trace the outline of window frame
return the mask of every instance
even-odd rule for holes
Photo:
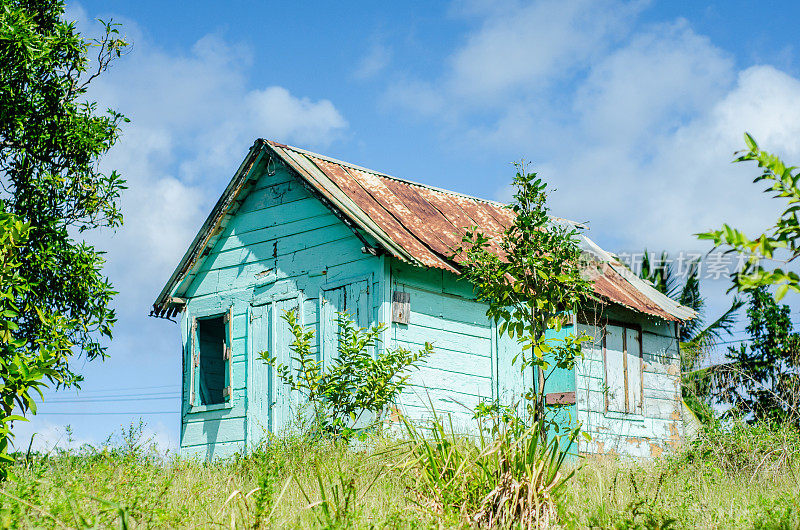
[[[327,282],[321,286],[318,296],[319,320],[319,341],[318,355],[325,365],[335,359],[338,351],[335,346],[332,351],[327,351],[330,345],[326,344],[326,338],[338,333],[338,329],[335,324],[327,319],[326,306],[329,302],[327,298],[330,292],[339,289],[344,289],[347,293],[347,288],[362,283],[366,286],[367,296],[365,322],[367,328],[375,323],[372,291],[373,287],[373,274],[363,274],[338,280]],[[351,313],[350,317],[357,317]]]
[[[644,416],[644,357],[643,330],[641,325],[633,323],[614,320],[605,320],[602,325],[603,382],[604,404],[604,415],[637,416]],[[607,326],[615,326],[623,329],[622,340],[623,376],[625,396],[625,411],[609,411],[609,397],[607,347],[606,341],[607,331]],[[631,410],[628,397],[629,380],[627,339],[626,330],[631,330],[637,333],[638,337],[639,349],[638,355],[639,359],[639,401],[638,406]]]
[[[214,310],[198,312],[191,318],[189,333],[189,375],[188,402],[187,413],[194,413],[233,408],[233,391],[232,387],[233,375],[233,351],[232,347],[233,327],[233,305],[225,311]],[[209,404],[198,403],[197,385],[199,384],[198,373],[200,366],[200,355],[198,343],[198,321],[211,319],[222,318],[225,331],[225,350],[223,354],[223,359],[225,363],[225,385],[223,391],[224,402]]]

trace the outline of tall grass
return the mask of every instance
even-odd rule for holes
[[[400,441],[376,436],[358,448],[296,436],[271,440],[252,455],[207,462],[160,454],[134,429],[102,446],[19,456],[10,480],[0,485],[0,526],[4,527],[251,528],[448,528],[526,526],[526,520],[514,507],[533,490],[541,498],[538,524],[561,528],[800,528],[800,436],[795,429],[741,425],[725,431],[705,431],[697,441],[673,455],[644,461],[597,457],[565,462],[553,475],[553,460],[529,459],[532,454],[544,455],[542,444],[535,448],[502,440],[456,437],[449,426],[437,435]],[[534,486],[525,492],[520,477],[535,477],[525,481]],[[574,476],[565,483],[564,478],[574,470]]]
[[[547,442],[542,441],[539,422],[520,431],[513,425],[495,423],[493,431],[495,435],[488,439],[479,424],[477,436],[469,437],[456,432],[451,422],[444,422],[434,414],[427,426],[422,427],[405,419],[404,424],[410,439],[409,457],[403,468],[412,475],[412,488],[418,503],[437,517],[450,517],[464,524],[492,528],[520,527],[525,529],[551,526],[556,521],[556,501],[573,473],[562,474],[561,469],[573,438],[562,448],[558,436]]]
[[[333,511],[339,509],[330,492],[339,481],[339,473],[344,474],[356,493],[340,520],[340,527],[401,528],[409,517],[404,499],[405,489],[395,475],[386,474],[389,456],[381,449],[388,443],[376,437],[362,450],[354,450],[340,443],[295,436],[269,441],[251,455],[233,457],[209,462],[158,453],[154,446],[145,442],[127,445],[120,440],[111,445],[59,451],[46,455],[22,456],[12,470],[13,478],[0,487],[0,527],[117,527],[125,519],[130,527],[157,527],[318,528],[323,495],[328,495],[326,509]],[[413,516],[415,523],[427,519]]]
[[[757,528],[800,529],[800,434],[795,427],[736,424],[727,429],[708,429],[700,433],[697,439],[674,454],[657,459],[640,461],[607,457],[597,457],[586,460],[567,490],[560,508],[560,521],[566,528]]]

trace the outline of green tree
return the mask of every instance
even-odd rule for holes
[[[700,259],[688,262],[684,279],[679,278],[667,252],[662,251],[660,255],[652,254],[645,249],[639,276],[651,283],[656,289],[684,306],[694,309],[698,313],[696,318],[682,324],[679,329],[679,339],[680,343],[683,399],[696,415],[706,422],[715,416],[711,407],[712,395],[709,377],[714,368],[702,367],[710,354],[720,343],[723,337],[730,335],[737,320],[737,312],[746,302],[735,296],[729,308],[713,321],[708,322],[705,311],[706,303],[700,292],[700,282],[699,275]]]
[[[7,306],[2,315],[4,331],[0,367],[2,414],[7,420],[16,406],[23,414],[37,410],[28,392],[47,383],[66,386],[77,385],[83,378],[73,370],[70,360],[80,354],[89,359],[104,358],[116,315],[109,305],[115,292],[103,272],[103,253],[82,239],[81,233],[101,227],[117,228],[123,222],[118,202],[125,181],[115,172],[106,175],[98,170],[98,160],[116,142],[123,116],[115,111],[97,112],[96,104],[86,100],[90,82],[107,69],[125,46],[115,25],[104,22],[105,32],[98,40],[88,41],[77,32],[74,24],[64,21],[65,2],[58,0],[1,0],[0,5],[0,212],[3,217],[4,256],[14,256],[4,260],[1,291]],[[0,434],[0,448],[6,450],[7,438]],[[90,48],[98,52],[90,61]]]
[[[732,409],[727,413],[746,417],[752,422],[764,421],[775,423],[790,421],[800,426],[800,335],[793,331],[789,306],[778,304],[763,286],[751,291],[747,312],[749,323],[746,329],[751,343],[728,348],[726,370],[715,378],[719,401],[731,403]]]
[[[516,191],[509,207],[515,215],[514,222],[506,228],[499,239],[492,239],[475,226],[465,234],[461,246],[455,250],[454,258],[460,262],[462,275],[474,285],[478,299],[488,303],[487,316],[497,324],[499,333],[516,337],[522,346],[522,353],[513,359],[522,371],[534,369],[536,387],[524,395],[534,422],[542,424],[541,434],[546,437],[548,429],[544,427],[547,414],[544,397],[547,381],[555,368],[573,369],[577,358],[581,355],[581,342],[586,339],[569,335],[562,340],[545,337],[546,329],[560,330],[567,316],[591,295],[591,282],[585,278],[576,228],[569,223],[550,217],[547,202],[547,185],[534,173],[528,173],[524,163],[518,163],[513,185]]]
[[[795,167],[787,167],[779,157],[760,148],[751,135],[745,133],[746,150],[738,152],[734,162],[755,161],[762,170],[761,174],[754,179],[754,183],[763,182],[767,185],[764,192],[786,201],[786,206],[773,225],[757,236],[751,237],[738,229],[726,224],[720,229],[698,234],[699,239],[713,241],[715,246],[744,255],[747,259],[745,267],[732,276],[733,288],[741,292],[751,291],[763,286],[776,286],[776,299],[781,300],[790,289],[800,293],[800,275],[785,267],[800,256],[800,219],[797,214],[800,209],[800,176]],[[764,261],[784,263],[781,267],[768,268],[763,265]]]

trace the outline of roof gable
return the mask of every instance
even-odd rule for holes
[[[452,249],[459,245],[466,229],[478,225],[489,235],[499,236],[513,220],[513,212],[502,204],[411,182],[284,144],[259,139],[253,146],[157,299],[151,314],[169,318],[179,310],[172,297],[175,288],[197,269],[207,248],[213,245],[227,222],[235,213],[258,174],[255,168],[260,164],[282,163],[298,176],[308,190],[327,206],[361,238],[360,229],[378,241],[381,251],[417,266],[441,268],[458,274],[458,265],[452,258]],[[602,299],[667,320],[684,320],[694,317],[694,312],[676,303],[633,274],[618,260],[581,234],[582,248],[601,264],[599,277],[595,278],[594,291]]]

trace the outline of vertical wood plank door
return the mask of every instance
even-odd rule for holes
[[[272,369],[261,360],[260,355],[263,351],[269,351],[270,345],[270,330],[269,305],[251,307],[248,335],[250,339],[250,348],[248,358],[248,368],[249,376],[247,386],[247,440],[248,450],[254,450],[271,430],[270,417],[270,405],[273,401],[272,374]]]
[[[627,380],[629,400],[629,407],[627,412],[635,414],[642,413],[642,399],[643,395],[642,380],[643,376],[642,365],[642,354],[641,331],[637,329],[625,328],[626,338],[627,373],[628,375]]]
[[[295,311],[298,316],[298,322],[302,325],[302,315],[300,311],[298,297],[274,301],[270,310],[272,355],[277,358],[277,364],[289,366],[292,374],[296,374],[297,364],[292,359],[293,353],[289,347],[294,340],[289,326],[283,317],[288,311]],[[273,369],[270,382],[274,390],[272,394],[274,398],[271,403],[270,426],[273,433],[278,434],[289,428],[293,417],[298,415],[300,402],[297,392],[292,392],[278,377]]]

